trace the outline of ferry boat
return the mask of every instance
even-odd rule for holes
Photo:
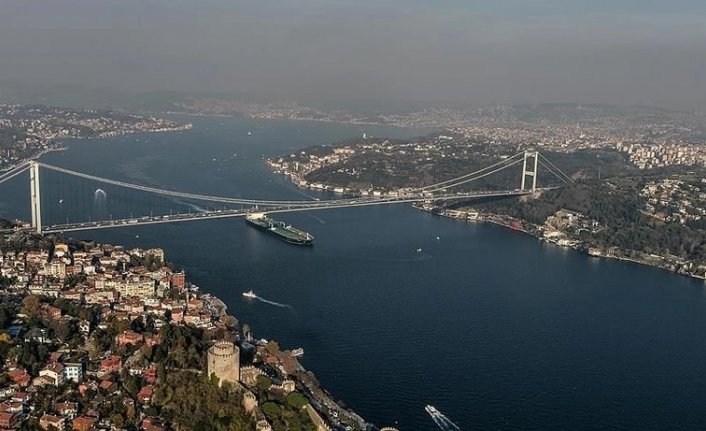
[[[284,222],[275,220],[262,213],[248,215],[245,219],[247,223],[259,229],[280,237],[283,240],[291,244],[308,246],[313,245],[314,237],[310,234],[286,224]]]
[[[257,296],[252,289],[248,291],[244,292],[241,294],[245,297],[252,298],[256,298]]]

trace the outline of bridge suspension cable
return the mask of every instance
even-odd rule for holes
[[[565,184],[569,181],[562,176],[558,173],[553,170],[550,166],[545,163],[540,159],[539,161],[539,165],[540,165],[556,177]]]
[[[510,157],[505,159],[471,173],[467,174],[451,179],[418,188],[413,190],[413,192],[421,192],[428,191],[428,189],[436,189],[447,188],[445,185],[454,183],[479,174],[483,172],[496,167],[504,164],[524,154],[524,152],[520,152]],[[458,184],[455,184],[448,187],[453,187]]]
[[[295,200],[267,200],[226,197],[174,191],[109,179],[43,163],[26,162],[0,175],[0,183],[4,182],[26,170],[31,166],[41,167],[73,177],[133,190],[174,198],[224,204],[223,211],[228,213],[232,212],[239,213],[243,211],[242,206],[257,207],[262,205],[264,211],[285,211],[369,205],[374,205],[383,203],[406,202],[428,199],[449,199],[464,195],[463,193],[448,193],[447,189],[457,187],[486,177],[516,165],[527,160],[527,152],[523,151],[470,173],[429,185],[409,190],[403,194],[391,196],[359,197],[344,199],[326,199],[313,201]],[[543,156],[537,152],[535,156],[541,165],[551,173],[565,183],[572,179]],[[241,205],[240,210],[227,209],[224,205]],[[507,190],[509,194],[515,193],[518,189],[514,191]],[[134,218],[130,211],[130,219]],[[198,212],[209,212],[206,210]]]
[[[565,173],[553,163],[549,160],[542,154],[538,153],[541,160],[539,161],[543,161],[554,169],[550,169],[548,166],[544,165],[550,172],[565,183],[569,182],[573,183],[573,179]],[[560,175],[559,175],[552,170],[556,170]]]
[[[1,184],[11,179],[27,170],[29,166],[29,162],[25,162],[21,164],[0,175],[0,184]]]
[[[332,201],[318,201],[314,202],[298,200],[299,201],[287,201],[265,200],[245,199],[224,197],[166,190],[153,187],[145,186],[129,183],[122,181],[112,180],[46,164],[39,164],[44,168],[58,172],[98,182],[117,186],[135,190],[173,197],[228,204],[255,205],[270,206],[318,206]],[[335,202],[345,202],[349,200],[338,200]]]
[[[434,192],[442,190],[448,188],[454,187],[474,181],[478,180],[485,177],[501,171],[510,167],[518,164],[522,162],[522,159],[519,159],[500,167],[476,177],[472,178],[468,178],[454,183],[430,190],[426,190],[426,192]]]

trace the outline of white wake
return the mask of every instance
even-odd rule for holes
[[[439,428],[444,431],[460,431],[460,427],[454,423],[446,416],[435,408],[431,411],[427,409],[428,414],[429,414]]]
[[[255,295],[255,296],[251,298],[267,304],[282,308],[292,308],[290,305],[273,301],[268,300],[259,296]]]

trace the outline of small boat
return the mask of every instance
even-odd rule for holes
[[[447,417],[436,408],[430,405],[426,405],[425,410],[431,417],[436,424],[443,430],[452,431],[460,431],[460,427],[454,423]]]
[[[291,351],[292,355],[296,357],[299,357],[304,355],[304,351],[303,348],[296,348]]]
[[[421,253],[422,252],[422,248],[418,248],[416,251],[417,253]]]
[[[244,292],[241,294],[245,297],[251,298],[255,298],[258,296],[252,291],[254,290],[250,290],[245,292]]]

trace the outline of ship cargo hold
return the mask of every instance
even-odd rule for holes
[[[275,220],[262,213],[247,215],[246,218],[246,222],[250,225],[268,233],[272,234],[289,243],[297,245],[309,246],[313,245],[314,237],[307,232],[298,229],[286,224],[285,222]]]

